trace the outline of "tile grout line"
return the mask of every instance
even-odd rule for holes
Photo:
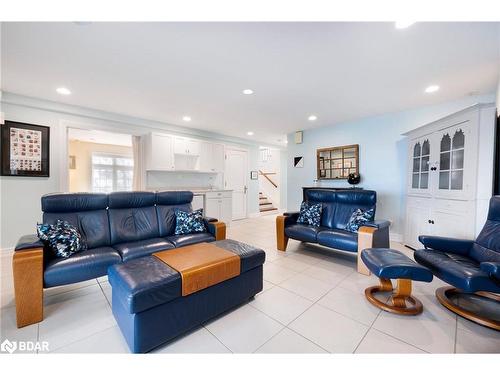
[[[202,327],[208,331],[210,335],[211,335],[222,345],[232,354],[234,354],[234,352],[227,346],[212,332],[208,329],[204,323],[200,325]]]

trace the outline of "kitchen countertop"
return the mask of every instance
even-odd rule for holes
[[[148,190],[155,191],[190,191],[194,193],[192,194],[198,195],[202,195],[208,192],[221,192],[234,191],[231,189],[218,188],[198,187],[186,187],[182,188],[160,188],[150,189]]]

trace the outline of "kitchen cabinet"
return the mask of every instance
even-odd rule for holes
[[[184,137],[175,137],[174,142],[174,153],[178,155],[195,156],[199,156],[200,150],[200,142],[196,140]]]
[[[144,150],[146,170],[167,171],[171,171],[174,170],[173,141],[173,137],[167,134],[159,133],[151,133],[144,137],[144,144],[145,148]]]
[[[219,173],[224,171],[224,145],[215,143],[207,142],[200,142],[199,149],[200,153],[199,164],[199,170],[205,172],[210,172]]]
[[[232,191],[223,191],[221,192],[207,192],[205,195],[205,215],[209,217],[213,217],[225,223],[229,226],[232,220]]]

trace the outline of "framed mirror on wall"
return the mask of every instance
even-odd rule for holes
[[[324,180],[347,179],[350,173],[359,173],[359,144],[351,145],[318,149],[317,150],[317,180]]]

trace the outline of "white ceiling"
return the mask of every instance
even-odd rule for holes
[[[396,30],[393,23],[94,23],[79,25],[72,23],[2,23],[2,89],[10,92],[221,133],[227,135],[276,143],[288,132],[457,99],[473,93],[491,93],[497,85],[500,65],[500,23],[418,23],[407,29]],[[67,86],[74,93],[66,97],[55,94],[55,87]],[[431,95],[422,92],[430,84],[439,84],[442,90]],[[254,89],[255,95],[244,95],[240,92],[246,88]],[[310,114],[318,115],[318,120],[313,123],[306,121]],[[182,121],[184,114],[192,117],[190,124]],[[254,131],[254,137],[247,136],[246,131]]]

